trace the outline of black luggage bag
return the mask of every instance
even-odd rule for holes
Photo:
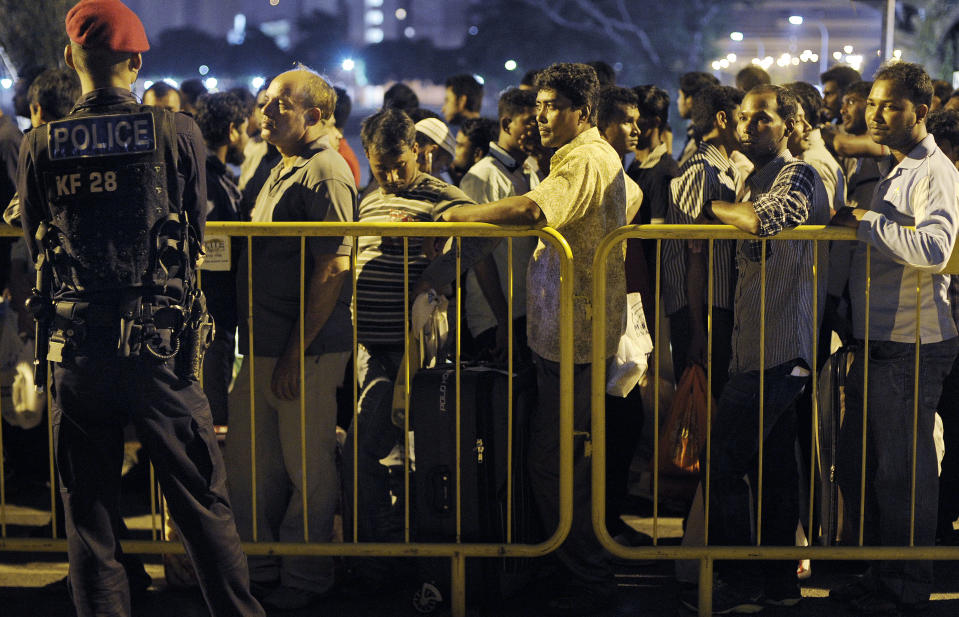
[[[417,371],[411,387],[410,426],[414,436],[415,468],[411,485],[411,534],[413,542],[456,542],[457,479],[461,486],[461,541],[467,543],[479,542],[502,543],[507,541],[508,413],[508,373],[492,365],[464,364],[460,372],[460,463],[457,477],[456,442],[457,389],[455,367],[448,365]],[[513,375],[511,543],[530,543],[542,541],[526,471],[528,419],[535,403],[535,372],[527,369]],[[467,582],[468,602],[494,606],[514,594],[528,582],[528,560],[493,558],[475,558],[467,562]],[[449,600],[450,561],[444,558],[422,560],[421,584],[414,592],[414,607],[421,612],[431,612]]]
[[[818,484],[819,520],[818,543],[828,546],[841,544],[844,537],[848,538],[859,521],[846,521],[843,512],[844,506],[837,475],[837,467],[843,454],[839,450],[839,436],[846,409],[846,398],[847,376],[855,351],[854,347],[844,346],[830,356],[821,370],[818,385],[818,396],[819,418],[817,438],[819,480]]]

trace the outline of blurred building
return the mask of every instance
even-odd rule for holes
[[[128,5],[140,16],[150,37],[170,28],[194,27],[218,36],[238,38],[248,28],[256,27],[275,39],[282,49],[296,42],[296,20],[317,11],[331,14],[347,13],[348,17],[350,42],[358,48],[383,41],[427,39],[440,49],[459,48],[468,34],[470,8],[477,0],[162,0],[126,0]]]

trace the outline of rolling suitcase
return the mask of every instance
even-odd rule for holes
[[[415,469],[412,482],[411,535],[414,542],[455,542],[457,538],[457,481],[460,488],[460,538],[462,542],[502,543],[507,541],[508,469],[508,376],[506,371],[489,365],[466,364],[460,370],[460,454],[458,475],[456,452],[456,425],[457,397],[455,368],[449,365],[417,371],[412,383],[410,405],[410,426],[415,439]],[[513,376],[512,475],[509,525],[513,544],[540,541],[526,469],[527,424],[535,399],[535,372],[526,370]],[[525,563],[515,559],[476,558],[467,563],[468,598],[473,602],[495,605],[516,592],[527,582]],[[448,601],[449,559],[423,560],[420,585],[414,595],[414,605],[420,612],[431,612]]]
[[[830,356],[820,373],[818,388],[819,423],[816,438],[817,443],[819,482],[818,480],[819,543],[826,546],[840,544],[844,535],[848,535],[849,529],[844,530],[843,505],[837,474],[837,464],[840,458],[839,445],[839,436],[845,411],[845,396],[847,376],[855,351],[854,347],[844,346]]]

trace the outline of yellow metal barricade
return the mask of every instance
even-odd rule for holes
[[[452,612],[455,617],[465,616],[465,560],[469,557],[539,557],[559,548],[569,532],[572,519],[572,477],[573,443],[572,408],[573,361],[572,332],[573,267],[571,250],[562,235],[549,228],[535,230],[481,224],[416,223],[210,223],[205,232],[246,239],[248,246],[256,237],[291,237],[300,239],[300,312],[299,316],[300,376],[300,423],[305,427],[304,326],[306,237],[351,237],[355,248],[360,236],[402,237],[407,263],[409,258],[409,237],[454,238],[457,271],[459,271],[461,242],[464,237],[507,238],[512,266],[512,237],[537,237],[557,253],[560,264],[560,333],[560,365],[559,522],[556,530],[545,541],[534,544],[502,543],[469,543],[461,542],[429,543],[409,541],[409,464],[406,465],[406,543],[378,543],[347,540],[343,543],[277,542],[244,542],[243,547],[248,555],[446,557],[451,559],[451,594]],[[66,552],[66,540],[55,538],[12,538],[7,536],[5,497],[0,474],[0,551]],[[185,550],[178,542],[122,540],[124,551],[130,553],[181,553]],[[246,281],[249,319],[249,347],[253,350],[252,304],[257,285],[250,268],[250,280]],[[457,441],[459,445],[459,401],[460,353],[458,324],[456,329]],[[510,312],[510,346],[508,376],[510,394],[512,390],[512,306]],[[301,437],[302,464],[300,471],[305,478],[310,472],[306,464],[305,434]],[[356,250],[350,263],[354,301],[356,296]],[[243,361],[249,362],[251,386],[255,368],[253,354],[249,353]],[[460,277],[457,273],[456,308],[458,313],[461,306]],[[457,531],[460,527],[460,484],[457,480]],[[304,494],[304,539],[310,538],[306,518],[307,504]],[[396,378],[405,380],[407,394],[410,385],[410,369]],[[0,235],[20,235],[20,230],[1,228]],[[354,423],[358,395],[354,368]],[[51,487],[56,487],[51,443]],[[255,484],[253,489],[254,537],[256,533]],[[51,512],[55,512],[55,488],[51,488]],[[411,298],[405,298],[407,325]],[[356,350],[355,310],[353,327],[354,355]],[[257,416],[251,400],[251,426]],[[405,288],[409,289],[409,274],[407,269],[404,275]],[[248,266],[252,265],[252,253],[247,251]],[[509,284],[511,290],[513,274],[510,267]],[[251,453],[258,445],[251,439]],[[252,477],[256,478],[254,455]],[[356,456],[356,450],[344,456]],[[157,537],[154,521],[153,538]]]
[[[657,305],[661,294],[661,244],[663,240],[703,239],[709,242],[710,258],[708,269],[707,344],[712,346],[713,241],[757,238],[726,225],[634,225],[623,227],[609,234],[598,247],[593,262],[593,294],[592,451],[592,519],[599,542],[613,555],[626,559],[699,560],[699,616],[712,615],[713,565],[714,560],[789,560],[809,559],[838,560],[959,560],[959,546],[914,546],[919,375],[920,280],[917,275],[916,296],[916,328],[912,448],[911,467],[910,536],[909,546],[863,546],[863,524],[865,515],[867,418],[869,346],[869,320],[871,247],[866,248],[865,319],[862,447],[860,478],[859,546],[761,546],[762,464],[757,485],[755,544],[748,546],[709,546],[709,475],[711,414],[707,412],[707,429],[704,494],[706,542],[704,546],[660,546],[658,540],[659,503],[659,425],[660,309],[656,310],[653,361],[651,368],[654,393],[653,426],[653,546],[628,548],[616,542],[606,529],[606,444],[605,425],[606,367],[605,346],[594,342],[604,340],[607,319],[621,319],[620,315],[606,315],[606,289],[607,255],[627,239],[656,240],[655,291]],[[787,240],[807,240],[814,243],[813,286],[813,306],[817,307],[817,282],[821,267],[818,258],[819,243],[830,241],[856,241],[856,230],[823,226],[802,226],[762,241],[760,304],[765,307],[766,243]],[[812,453],[810,457],[809,521],[813,521],[817,453],[818,387],[817,354],[830,351],[817,349],[819,322],[816,311],[810,318],[813,330],[812,386]],[[763,382],[760,371],[759,460],[763,461]],[[762,355],[765,349],[765,323],[772,318],[763,311],[759,325]],[[712,379],[711,367],[707,367],[707,401]]]

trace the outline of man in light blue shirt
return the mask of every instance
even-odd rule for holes
[[[870,209],[845,210],[833,222],[856,229],[860,242],[853,259],[850,281],[855,337],[869,344],[866,490],[864,543],[888,546],[933,545],[937,520],[938,472],[933,436],[935,406],[959,346],[948,293],[950,277],[939,273],[950,259],[959,226],[959,173],[926,130],[925,123],[933,93],[931,80],[920,65],[898,62],[880,68],[866,102],[866,120],[872,140],[891,149],[892,155],[880,163],[880,176]],[[874,564],[863,578],[831,592],[831,598],[848,604],[860,614],[878,614],[919,608],[928,601],[933,579],[932,562],[886,561]],[[861,469],[864,371],[864,351],[861,346],[849,374],[846,417],[839,442],[843,465],[839,467],[839,482],[858,519]],[[913,414],[917,335],[919,341],[918,418]],[[915,517],[911,517],[911,495],[915,491]],[[915,485],[911,477],[915,460]],[[870,279],[867,305],[867,274]]]

